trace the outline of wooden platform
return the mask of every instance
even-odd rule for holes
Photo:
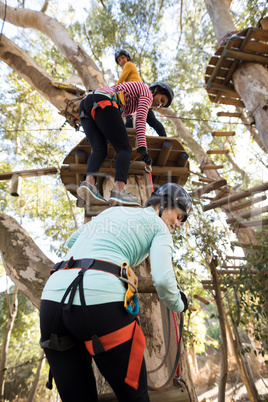
[[[171,386],[166,389],[161,391],[149,391],[150,399],[151,402],[183,402],[190,401],[190,399],[188,393],[185,388],[181,388],[176,386]],[[100,402],[116,402],[118,401],[114,394],[110,393],[111,394],[103,394],[98,396]]]
[[[182,145],[177,138],[169,137],[162,137],[146,136],[148,152],[153,161],[152,172],[154,183],[158,185],[162,185],[168,181],[176,183],[183,186],[186,182],[189,176],[189,167],[188,156]],[[76,190],[83,179],[86,168],[86,162],[91,153],[91,147],[85,137],[65,158],[61,167],[60,172],[61,178],[68,191],[69,191],[77,198]],[[132,153],[129,175],[143,175],[145,171],[145,164],[141,160],[140,154],[136,149],[136,137],[133,133],[133,129],[128,129],[130,144],[133,150]],[[100,176],[114,176],[115,172],[115,164],[116,154],[112,145],[108,143],[108,155],[100,170]]]
[[[209,95],[211,102],[216,103],[228,104],[240,107],[245,107],[240,95],[235,90],[232,80],[232,75],[240,62],[245,61],[259,63],[263,65],[268,65],[268,30],[256,28],[249,28],[234,33],[221,43],[215,54],[210,60],[206,69],[205,75],[206,89]]]

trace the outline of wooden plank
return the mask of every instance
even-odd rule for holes
[[[241,269],[245,267],[243,266],[229,265],[227,266],[226,264],[222,264],[221,267],[221,268],[230,269]]]
[[[221,165],[216,165],[210,164],[212,165],[204,165],[200,166],[200,168],[202,171],[207,170],[214,170],[221,169],[225,166]]]
[[[5,180],[10,180],[12,177],[12,175],[16,174],[22,177],[22,178],[39,176],[46,175],[52,175],[57,173],[58,171],[58,169],[54,167],[49,167],[47,168],[42,168],[27,170],[18,171],[10,172],[0,173],[0,181]]]
[[[184,167],[168,167],[164,166],[162,167],[156,166],[152,166],[152,174],[159,175],[165,175],[170,172],[173,175],[180,174],[184,174],[188,172],[188,169]],[[141,161],[136,161],[131,163],[129,172],[132,174],[143,174],[145,165],[145,163]],[[70,172],[79,173],[85,173],[87,166],[86,164],[70,164],[66,167]],[[109,174],[114,173],[114,160],[112,164],[109,161],[105,161],[100,169],[100,172]]]
[[[157,391],[149,391],[150,401],[153,402],[186,402],[190,401],[190,399],[188,393],[186,389],[175,385],[173,385],[163,390]],[[113,393],[108,393],[110,394],[102,394],[98,395],[98,398],[99,402],[117,402],[118,400]]]
[[[214,97],[210,95],[209,98],[213,103],[218,103],[229,105],[234,105],[232,106],[244,108],[245,106],[242,100],[237,100],[229,98],[222,96],[219,103],[218,101],[217,101],[216,97]]]
[[[195,294],[193,297],[195,298],[206,305],[210,304],[210,302],[199,295]]]
[[[219,199],[224,197],[225,196],[230,193],[230,190],[228,189],[223,188],[225,189],[221,190],[220,190],[218,194],[214,197],[213,201],[215,201]]]
[[[268,190],[268,182],[261,185],[255,186],[247,190],[242,191],[236,194],[230,195],[203,207],[203,211],[205,211],[219,207],[247,197],[255,194],[260,192]]]
[[[216,132],[212,132],[211,135],[215,137],[222,136],[228,137],[230,136],[234,136],[235,134],[235,132],[233,131],[228,132],[222,131],[218,131]]]
[[[213,281],[211,280],[203,280],[201,281],[202,285],[206,285],[213,284]],[[223,283],[224,283],[224,280],[221,280],[218,282]]]
[[[208,155],[213,154],[227,154],[231,151],[228,149],[220,149],[216,150],[209,150],[206,152]]]
[[[251,53],[247,53],[238,51],[231,50],[227,50],[226,52],[226,56],[232,58],[236,60],[242,60],[255,63],[259,63],[263,65],[268,65],[268,57],[263,56]],[[256,46],[255,43],[254,46]]]
[[[196,197],[200,197],[202,195],[206,193],[208,193],[223,186],[227,184],[227,182],[225,179],[221,179],[221,180],[216,181],[212,183],[206,185],[197,189],[192,192],[192,196]]]
[[[233,87],[229,87],[225,85],[218,83],[214,82],[216,83],[211,83],[210,87],[211,89],[215,89],[219,91],[224,92],[224,95],[233,98],[240,99],[240,95],[237,93]]]
[[[266,219],[254,220],[246,222],[240,223],[237,222],[231,225],[235,226],[235,228],[241,228],[256,227],[260,227],[267,226],[268,224],[268,218]]]
[[[221,269],[217,269],[218,276],[219,275],[224,275],[229,274],[227,275],[234,274],[240,274],[240,270],[235,270],[235,269],[233,270],[229,269],[231,270],[225,269],[227,270]]]
[[[260,202],[267,199],[267,197],[266,195],[262,195],[262,196],[254,198],[250,200],[243,202],[239,204],[233,205],[229,207],[229,211],[233,211],[232,212],[240,209],[245,208]]]
[[[261,208],[259,208],[240,214],[237,215],[232,218],[228,218],[226,221],[227,224],[231,224],[236,222],[242,219],[248,219],[252,217],[260,215],[264,213],[268,212],[268,206]]]
[[[226,259],[239,260],[246,260],[247,258],[243,256],[239,257],[240,256],[226,256]]]
[[[242,115],[242,113],[240,112],[217,112],[217,116],[220,117],[236,117],[240,118]]]
[[[211,84],[214,80],[215,76],[216,77],[219,70],[220,69],[223,62],[225,58],[225,55],[223,51],[218,61],[207,83],[207,87],[206,87],[208,90]],[[228,41],[224,49],[226,49],[226,50],[232,46],[232,45],[231,41]]]

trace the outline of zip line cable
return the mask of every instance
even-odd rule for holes
[[[246,124],[241,122],[223,122],[212,120],[189,118],[177,116],[176,117],[172,117],[156,114],[157,117],[164,117],[170,119],[177,118],[181,120],[188,121],[194,121],[207,122],[211,123],[236,125],[251,126],[250,124]],[[0,132],[7,132],[7,133],[17,132],[44,131],[52,131],[59,130],[59,128],[47,128],[25,129],[19,129],[9,130],[1,128],[0,127]],[[64,126],[64,130],[71,131],[75,131],[74,128],[65,128]]]

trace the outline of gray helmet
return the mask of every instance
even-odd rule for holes
[[[131,61],[131,57],[129,53],[129,52],[124,49],[120,49],[116,51],[115,56],[115,60],[117,64],[119,64],[117,60],[119,56],[124,55],[128,58],[128,61]]]
[[[163,210],[167,207],[174,208],[179,208],[183,211],[184,215],[182,222],[185,222],[192,211],[192,201],[189,195],[180,185],[173,183],[166,183],[158,188],[153,194],[161,196],[160,207],[160,212],[159,216],[161,217]]]
[[[173,100],[174,96],[173,90],[171,88],[167,83],[158,81],[160,82],[156,82],[149,87],[149,88],[153,93],[153,90],[157,87],[164,91],[168,98],[168,103],[163,107],[169,107]]]

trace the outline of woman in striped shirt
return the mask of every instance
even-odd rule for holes
[[[169,85],[162,82],[158,82],[154,84],[149,88],[146,84],[134,81],[113,85],[115,86],[100,88],[88,94],[82,101],[79,108],[79,114],[80,120],[88,141],[92,147],[92,152],[87,162],[86,179],[77,190],[78,195],[89,204],[94,205],[117,205],[140,206],[139,202],[132,195],[125,192],[124,187],[127,180],[132,151],[124,123],[121,117],[136,113],[136,127],[137,143],[141,158],[147,165],[151,165],[152,161],[147,152],[146,135],[146,118],[150,107],[168,107],[171,103],[173,99],[173,92]],[[100,195],[96,187],[96,177],[103,162],[107,155],[107,140],[111,143],[115,149],[117,156],[116,160],[115,185],[108,202]]]

